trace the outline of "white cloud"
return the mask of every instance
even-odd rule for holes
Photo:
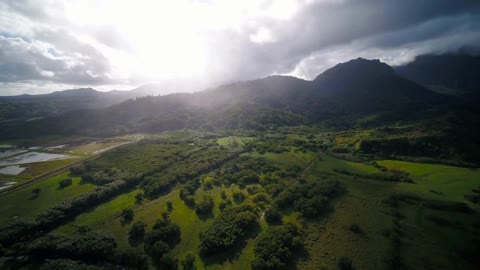
[[[454,49],[460,46],[477,44],[479,3],[447,0],[404,1],[350,0],[175,0],[168,1],[147,0],[2,0],[0,6],[0,81],[8,82],[10,89],[29,89],[24,84],[41,85],[91,85],[102,88],[122,84],[143,83],[162,80],[198,80],[215,82],[250,79],[277,73],[287,73],[310,78],[331,65],[360,56],[385,59],[388,63],[400,63],[420,53]]]
[[[252,42],[261,44],[266,43],[271,43],[276,41],[276,40],[273,34],[268,28],[262,27],[258,29],[254,34],[250,35],[250,39]]]

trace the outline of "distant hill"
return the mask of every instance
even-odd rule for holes
[[[463,54],[447,54],[445,55],[422,55],[417,57],[414,61],[402,66],[395,67],[396,72],[400,75],[419,84],[441,93],[457,95],[463,95],[478,94],[480,91],[480,56],[475,56]]]
[[[0,96],[0,119],[36,118],[53,116],[61,114],[66,112],[85,109],[99,109],[108,107],[136,97],[142,97],[147,95],[151,95],[159,91],[150,86],[148,87],[142,87],[128,91],[122,91],[116,90],[107,92],[103,92],[90,88],[73,89],[38,95],[30,95],[26,94],[17,96]]]
[[[19,130],[35,129],[36,134],[64,134],[109,135],[136,132],[159,131],[186,128],[216,129],[231,128],[263,129],[278,126],[306,124],[327,124],[339,128],[356,124],[358,119],[373,115],[373,124],[378,124],[378,119],[385,121],[408,120],[409,115],[418,115],[422,111],[443,102],[443,96],[398,76],[392,68],[377,60],[356,59],[336,66],[324,72],[313,81],[308,81],[286,76],[273,76],[261,79],[230,84],[190,94],[185,93],[146,97],[127,101],[107,108],[73,111],[57,116],[12,126],[4,125],[4,137],[19,137]],[[84,90],[89,96],[93,92]]]

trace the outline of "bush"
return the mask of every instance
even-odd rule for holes
[[[181,263],[183,270],[196,270],[195,260],[195,256],[190,252],[187,252],[184,259],[181,262]]]
[[[122,208],[122,212],[121,215],[123,220],[126,221],[132,221],[134,217],[134,213],[133,209],[129,208],[124,208],[123,210]]]
[[[270,224],[276,224],[281,223],[282,219],[282,216],[279,210],[274,206],[272,206],[265,210],[264,216],[266,221]]]
[[[197,214],[205,214],[210,213],[214,206],[214,202],[212,197],[207,195],[203,195],[199,200],[196,200],[195,206],[195,210]]]
[[[171,201],[167,201],[167,210],[168,212],[172,212],[173,210],[173,203]]]
[[[153,261],[159,262],[162,257],[170,251],[170,247],[164,242],[160,240],[156,242],[155,242],[151,248],[150,250],[150,254],[152,257]]]
[[[171,247],[175,246],[179,242],[180,238],[180,229],[177,224],[173,223],[169,220],[157,220],[153,227],[152,231],[146,233],[144,243],[145,252],[149,253],[150,250],[157,241],[161,241],[166,243]]]
[[[66,178],[68,179],[61,180],[59,183],[60,188],[62,189],[67,187],[71,185],[72,185],[72,179],[70,178]]]

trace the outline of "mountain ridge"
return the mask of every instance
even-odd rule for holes
[[[162,131],[173,129],[206,127],[214,129],[231,128],[260,128],[308,123],[320,123],[324,121],[335,121],[339,123],[348,118],[355,119],[371,114],[390,115],[389,120],[405,117],[411,112],[425,110],[442,99],[441,95],[400,77],[387,65],[376,60],[355,59],[332,68],[319,75],[316,80],[309,81],[287,76],[271,76],[260,79],[229,84],[193,93],[178,93],[161,96],[150,96],[127,101],[105,108],[68,112],[57,116],[29,122],[20,126],[27,129],[35,127],[38,133],[49,133],[95,135],[111,135],[135,132]],[[351,72],[363,74],[366,72],[371,74],[357,76]],[[19,132],[6,132],[18,136]]]

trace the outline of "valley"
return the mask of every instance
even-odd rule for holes
[[[225,85],[195,93],[145,97],[128,100],[105,108],[83,109],[57,114],[26,122],[2,122],[0,162],[0,235],[0,269],[256,269],[474,269],[479,262],[475,253],[480,233],[480,148],[476,100],[439,94],[398,75],[394,69],[377,60],[354,59],[331,68],[311,82],[283,75]]]

